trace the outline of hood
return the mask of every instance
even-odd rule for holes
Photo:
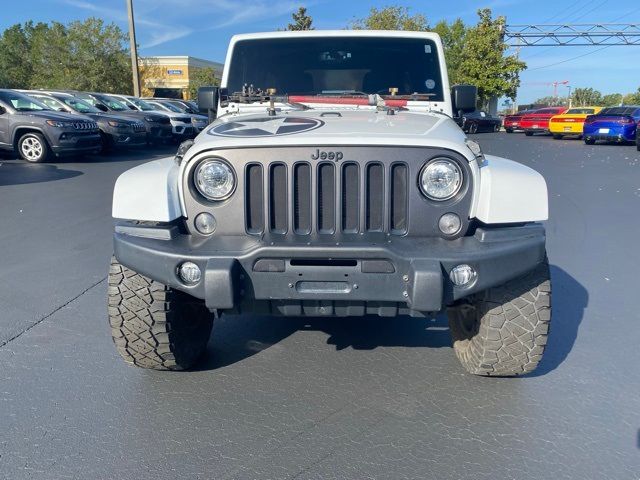
[[[466,135],[451,118],[443,114],[396,111],[394,115],[389,115],[384,111],[358,109],[350,110],[298,110],[278,112],[277,116],[269,116],[265,113],[245,115],[230,114],[219,118],[196,137],[194,152],[210,148],[222,148],[262,146],[372,145],[388,145],[441,147],[460,152],[472,161],[473,156],[465,144]]]
[[[122,115],[118,112],[110,113],[96,113],[84,114],[97,121],[116,121],[128,124],[139,123],[142,121],[138,120],[129,116]]]
[[[23,115],[27,115],[33,117],[42,118],[46,120],[69,121],[75,122],[82,121],[91,121],[93,120],[85,115],[72,114],[74,113],[61,112],[53,110],[45,110],[41,111],[21,112],[17,112]]]
[[[165,119],[168,117],[158,113],[154,111],[152,112],[147,112],[135,110],[131,110],[127,111],[115,111],[109,112],[115,115],[129,117],[134,117],[140,119],[144,119],[144,117],[149,117],[159,119]]]

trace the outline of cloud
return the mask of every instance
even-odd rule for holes
[[[277,18],[295,11],[302,2],[291,0],[255,0],[249,5],[242,5],[233,0],[164,0],[160,3],[156,0],[136,0],[134,4],[137,35],[141,50],[151,48],[195,33],[231,27],[256,21]],[[102,17],[120,22],[127,22],[127,14],[124,1],[121,8],[106,8],[103,3],[93,3],[97,0],[61,0],[66,4],[92,12]],[[192,25],[197,24],[206,26],[196,28]],[[207,22],[207,19],[214,19],[214,22]],[[309,5],[316,2],[305,2]]]

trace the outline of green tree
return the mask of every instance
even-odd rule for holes
[[[197,99],[198,89],[204,86],[215,86],[219,85],[219,78],[216,77],[215,70],[211,67],[205,67],[201,68],[198,68],[190,73],[189,96],[192,99]]]
[[[5,30],[0,38],[0,87],[7,88],[20,88],[28,86],[32,73],[32,69],[30,51],[30,42],[29,33],[34,27],[32,22],[28,22],[25,26],[19,25],[13,25]]]
[[[601,103],[601,105],[607,107],[620,105],[621,104],[623,99],[623,95],[619,93],[614,93],[612,94],[608,94],[603,96]]]
[[[451,85],[459,83],[460,71],[462,59],[462,54],[466,40],[467,28],[461,19],[457,19],[450,24],[443,20],[437,23],[433,29],[433,31],[439,34],[442,39],[449,78]]]
[[[589,106],[600,105],[602,102],[602,95],[599,91],[592,88],[576,88],[572,95],[572,106]]]
[[[478,11],[479,20],[477,25],[467,31],[460,61],[459,81],[477,86],[481,105],[486,105],[490,98],[497,96],[505,96],[514,100],[520,83],[519,73],[526,68],[526,64],[518,59],[515,55],[506,55],[507,46],[504,40],[504,32],[506,21],[505,17],[492,18],[491,9],[482,9]]]
[[[552,96],[546,96],[537,99],[532,103],[538,105],[551,106],[568,106],[568,101],[566,97]]]
[[[314,28],[312,25],[313,20],[311,16],[307,15],[307,9],[304,7],[299,7],[298,11],[292,14],[293,22],[287,25],[286,30],[292,31],[313,30]]]
[[[622,102],[627,105],[640,105],[640,87],[636,92],[627,94],[623,96]]]
[[[400,6],[389,6],[379,9],[372,7],[368,16],[364,18],[354,20],[349,27],[359,30],[397,30],[420,31],[425,31],[429,30],[429,25],[425,16],[421,14],[410,15],[409,8]]]
[[[4,31],[0,39],[0,79],[4,87],[23,88],[65,88],[111,92],[130,92],[132,83],[127,46],[127,37],[121,29],[114,24],[105,25],[101,19],[90,18],[82,22],[78,21],[65,25],[55,21],[49,24],[28,22],[23,25],[15,25]]]

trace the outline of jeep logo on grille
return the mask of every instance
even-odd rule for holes
[[[212,135],[228,137],[254,137],[277,136],[296,134],[314,130],[324,125],[323,121],[311,118],[289,117],[263,117],[237,121],[233,121],[221,124],[214,127],[207,132]]]
[[[343,153],[340,151],[322,151],[316,148],[316,152],[311,154],[311,160],[330,160],[338,162],[343,159]]]

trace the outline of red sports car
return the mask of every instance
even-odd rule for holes
[[[523,117],[524,116],[531,113],[536,110],[523,110],[525,111],[518,112],[514,114],[505,116],[503,124],[504,128],[507,133],[512,133],[516,130],[522,130],[522,127],[520,126],[520,122]]]
[[[526,136],[530,136],[536,133],[549,133],[549,120],[554,116],[566,112],[567,108],[565,107],[547,107],[545,108],[539,109],[524,116],[520,122],[520,126],[524,131]]]

